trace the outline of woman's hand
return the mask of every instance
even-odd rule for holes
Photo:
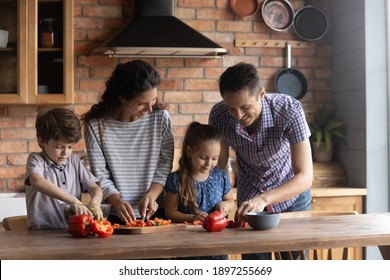
[[[157,183],[152,183],[149,189],[146,193],[143,199],[140,201],[139,206],[139,212],[141,216],[147,220],[148,219],[158,210],[159,206],[157,202],[156,201],[161,193],[163,192],[164,188],[161,184]]]
[[[116,211],[117,216],[122,220],[125,222],[130,222],[135,220],[136,219],[134,211],[131,205],[127,202],[123,200],[122,199],[119,194],[112,194],[108,199],[108,200],[111,205]]]
[[[139,212],[141,216],[145,218],[145,220],[147,220],[157,211],[159,206],[157,202],[147,197],[145,197],[140,201],[139,208]]]

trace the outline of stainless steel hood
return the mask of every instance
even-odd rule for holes
[[[227,50],[195,30],[174,16],[174,0],[136,0],[136,18],[126,27],[113,37],[94,50],[94,53],[98,53],[111,56],[128,57],[184,57],[207,58],[220,58],[229,51]]]

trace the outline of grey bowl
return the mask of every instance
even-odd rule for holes
[[[279,224],[280,218],[280,213],[272,212],[248,212],[245,217],[248,223],[253,229],[258,230],[263,230],[270,229],[275,227]]]

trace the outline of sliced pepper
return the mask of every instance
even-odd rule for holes
[[[207,231],[212,232],[221,231],[225,229],[227,224],[227,220],[222,213],[223,212],[217,211],[213,211],[215,212],[210,213],[204,220],[202,225],[204,229],[209,230]]]
[[[88,215],[75,215],[68,218],[68,233],[75,237],[83,237],[87,236],[91,233],[91,229],[94,222],[93,217]]]
[[[202,221],[198,220],[194,220],[196,221],[193,221],[193,225],[202,225]]]
[[[240,227],[245,228],[246,226],[246,221],[243,221],[241,224],[241,226],[238,224],[233,220],[228,220],[227,225],[228,228],[238,228]]]
[[[98,221],[94,221],[92,228],[93,233],[97,234],[98,236],[102,238],[106,238],[112,235],[114,231],[114,228],[109,221],[105,220],[96,220]]]

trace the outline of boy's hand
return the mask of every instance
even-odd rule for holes
[[[90,211],[92,211],[94,219],[97,220],[103,220],[104,218],[102,210],[100,206],[101,205],[94,204],[90,204],[89,207]]]
[[[88,207],[83,204],[79,203],[75,204],[70,204],[70,208],[72,209],[75,214],[76,215],[80,215],[80,214],[93,216],[93,214],[88,208]],[[100,210],[100,207],[99,208]]]

